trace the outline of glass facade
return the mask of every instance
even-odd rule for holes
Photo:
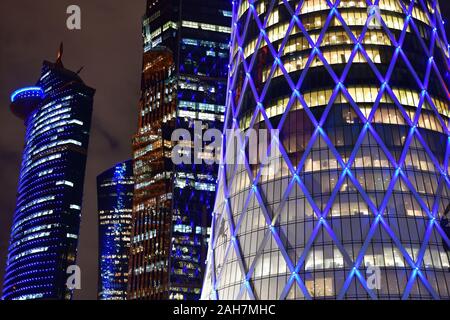
[[[118,164],[103,173],[97,177],[98,214],[99,226],[99,265],[98,296],[100,300],[126,300],[127,292],[129,252],[131,235],[133,196],[134,189],[133,162],[130,160]]]
[[[94,90],[86,86],[77,74],[64,68],[59,56],[57,63],[44,62],[41,77],[35,88],[26,88],[15,92],[12,97],[12,111],[25,122],[27,128],[18,188],[17,203],[13,221],[3,291],[3,300],[52,299],[71,299],[73,293],[66,286],[68,267],[76,264],[76,260],[85,170],[91,120]]]
[[[184,129],[194,137],[194,122],[201,121],[201,132],[213,128],[222,131],[224,118],[231,18],[229,1],[176,0],[148,1],[144,24],[144,56],[142,90],[140,106],[139,133],[134,138],[134,168],[136,180],[130,267],[129,299],[199,299],[203,280],[218,169],[216,165],[183,164],[174,165],[171,158],[175,144],[172,140],[172,133],[177,129]],[[195,151],[192,145],[185,144],[192,158]],[[202,144],[198,157],[204,156],[205,145]]]
[[[448,79],[444,74],[449,65],[448,45],[437,1],[381,0],[372,2],[379,7],[367,7],[372,1],[326,0],[282,1],[233,1],[233,27],[225,129],[241,129],[245,135],[239,140],[243,164],[221,166],[212,227],[212,235],[202,299],[450,299],[448,208],[450,201],[449,159],[450,151]],[[280,169],[263,175],[264,166],[248,163],[248,133],[251,129],[279,129],[279,137],[271,134],[279,153]],[[263,155],[268,156],[272,151],[266,148]],[[224,156],[232,151],[225,147]]]

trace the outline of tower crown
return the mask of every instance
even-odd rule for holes
[[[11,109],[14,114],[21,119],[25,120],[28,116],[40,102],[44,99],[45,95],[43,89],[40,87],[32,86],[34,87],[27,87],[16,90],[11,96]]]

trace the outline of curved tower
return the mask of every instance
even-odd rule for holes
[[[448,46],[438,3],[434,0],[413,1],[405,0],[355,0],[245,1],[233,1],[233,28],[226,124],[227,129],[238,129],[247,134],[239,140],[243,163],[235,165],[228,163],[221,167],[206,278],[202,295],[205,299],[450,299],[449,243],[446,209],[450,201],[449,158],[450,151],[448,74],[449,62]],[[264,171],[264,166],[248,163],[249,129],[269,129],[272,146],[263,151],[266,158],[277,147],[280,170]],[[226,142],[224,156],[233,152]],[[279,129],[278,137],[272,129]]]
[[[99,265],[98,296],[100,300],[126,300],[127,294],[129,252],[132,227],[132,216],[134,184],[133,169],[133,162],[130,160],[125,162],[119,163],[107,170],[97,177],[98,220],[99,222]]]
[[[76,260],[85,172],[94,90],[86,86],[77,74],[64,68],[61,59],[62,49],[56,63],[44,61],[41,77],[36,86],[16,91],[11,97],[12,112],[25,122],[26,130],[25,143],[17,193],[17,201],[11,232],[3,290],[3,300],[54,299],[70,299],[73,291],[66,286],[68,267],[76,264]]]

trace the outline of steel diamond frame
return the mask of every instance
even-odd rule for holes
[[[242,1],[232,1],[234,26],[230,45],[229,88],[235,88],[238,77],[234,76],[241,65],[246,75],[242,88],[243,93],[235,105],[234,91],[228,90],[226,124],[231,123],[231,129],[239,129],[239,113],[247,90],[251,91],[256,102],[249,128],[253,128],[258,115],[262,115],[264,122],[269,130],[282,128],[294,103],[298,101],[316,129],[311,138],[299,163],[294,168],[282,143],[278,144],[279,151],[289,170],[290,181],[282,196],[279,207],[273,212],[265,203],[264,194],[258,184],[263,170],[261,165],[254,177],[244,150],[248,146],[249,135],[239,139],[246,173],[253,186],[246,197],[243,209],[236,224],[233,219],[229,189],[232,185],[238,168],[236,163],[229,180],[225,166],[220,166],[219,181],[225,194],[217,195],[216,208],[220,207],[220,199],[225,199],[222,214],[214,213],[208,263],[208,269],[212,276],[212,298],[219,299],[217,286],[220,282],[231,250],[234,250],[243,279],[237,298],[242,298],[246,292],[251,299],[256,299],[252,283],[252,275],[268,241],[273,239],[290,273],[279,299],[285,299],[295,282],[306,299],[312,299],[299,273],[320,231],[327,232],[351,269],[347,276],[343,286],[337,295],[337,299],[344,299],[350,284],[356,277],[371,299],[377,299],[376,294],[368,288],[360,270],[365,254],[378,227],[382,227],[402,254],[412,271],[403,293],[403,299],[407,299],[416,280],[420,279],[433,298],[440,299],[422,271],[421,266],[430,237],[435,230],[450,247],[450,241],[437,221],[440,200],[444,187],[450,188],[448,169],[450,152],[450,123],[446,123],[439,113],[428,92],[429,81],[432,71],[437,75],[443,88],[450,97],[446,82],[441,76],[433,57],[437,43],[443,48],[449,48],[441,16],[436,13],[437,0],[432,1],[435,14],[431,14],[423,0],[418,0],[430,23],[434,26],[429,49],[424,43],[412,16],[413,9],[420,4],[410,2],[408,9],[399,1],[406,18],[398,42],[385,23],[381,20],[382,28],[396,49],[386,74],[382,75],[361,44],[368,32],[368,23],[364,26],[360,36],[356,38],[339,12],[340,0],[333,1],[325,0],[330,9],[324,26],[315,43],[298,17],[306,0],[301,0],[294,11],[287,0],[282,0],[292,17],[278,52],[273,46],[265,31],[268,20],[277,1],[272,0],[262,23],[254,5],[256,1],[250,0],[245,24],[241,36],[237,25],[239,5]],[[373,218],[368,234],[354,261],[350,257],[329,224],[327,218],[342,185],[347,178],[352,183],[371,211]],[[405,184],[429,219],[417,260],[412,258],[385,219],[386,210],[396,185],[401,182]],[[302,191],[312,208],[316,219],[313,231],[298,261],[292,261],[281,239],[283,230],[277,230],[276,224],[295,184]],[[352,167],[366,136],[372,136],[383,151],[394,171],[380,207],[376,206],[352,173]],[[320,210],[301,178],[300,174],[313,147],[319,138],[323,139],[341,167],[339,178],[323,211]],[[342,158],[322,128],[335,101],[341,92],[364,125],[347,164]],[[431,210],[415,189],[404,170],[406,158],[414,139],[420,142],[434,165],[439,179],[437,193]],[[389,150],[371,123],[384,95],[388,95],[399,110],[410,129],[398,161]],[[369,116],[365,117],[344,84],[357,53],[362,55],[380,82],[380,88]],[[300,92],[302,84],[316,56],[322,62],[336,86],[321,118],[316,119]],[[250,201],[255,196],[265,220],[267,229],[251,264],[247,265],[243,258],[238,232]],[[337,75],[320,50],[323,39],[333,18],[337,18],[355,46],[341,76]],[[250,75],[256,61],[256,53],[253,53],[248,65],[243,51],[245,35],[252,17],[261,31],[254,48],[257,53],[264,40],[274,60],[267,80],[260,96]],[[399,59],[403,61],[422,91],[415,115],[412,120],[393,92],[389,82]],[[439,120],[448,139],[445,160],[442,167],[417,128],[424,103],[429,105]],[[280,58],[295,26],[299,28],[312,50],[297,84],[293,82]],[[278,67],[292,92],[283,115],[277,128],[273,127],[264,107],[264,100],[274,74]],[[429,58],[424,79],[420,79],[402,48],[408,28],[412,29]],[[214,232],[222,218],[228,225],[231,237],[224,254],[223,269],[216,275],[215,247],[217,239]],[[225,160],[227,142],[225,138],[222,147],[222,160]],[[378,5],[380,0],[366,0],[366,5]],[[266,158],[271,154],[271,146],[267,149]],[[235,59],[233,49],[238,46]]]

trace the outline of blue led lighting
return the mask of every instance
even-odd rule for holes
[[[437,7],[437,1],[395,1],[404,26],[395,28],[382,21],[378,31],[349,22],[342,13],[349,9],[338,1],[323,1],[319,9],[306,0],[292,6],[290,1],[268,1],[272,5],[262,9],[266,17],[283,6],[291,14],[290,23],[287,12],[276,37],[266,31],[274,27],[260,17],[259,7],[248,9],[248,1],[242,0],[233,9],[233,20],[240,30],[233,33],[230,64],[238,71],[230,74],[229,87],[232,91],[227,101],[227,108],[230,112],[225,130],[236,124],[250,129],[257,116],[261,115],[261,127],[271,129],[276,124],[286,138],[279,146],[284,172],[275,174],[275,178],[261,178],[262,167],[253,166],[241,171],[248,180],[242,183],[241,172],[231,166],[222,168],[219,177],[219,189],[225,193],[217,198],[213,225],[214,235],[211,240],[207,276],[201,298],[226,299],[294,299],[329,298],[342,299],[419,298],[449,299],[448,280],[442,276],[449,264],[448,253],[444,251],[442,244],[450,245],[450,240],[436,220],[450,200],[448,174],[450,147],[448,124],[448,85],[440,76],[449,62],[443,49],[448,45],[437,10],[427,7],[427,2]],[[364,269],[385,243],[395,250],[396,267],[407,275],[398,284],[398,292],[393,293],[386,289],[374,290],[368,288]],[[310,49],[308,62],[295,69],[291,60],[288,69],[285,61],[286,48],[294,44],[293,24]],[[340,24],[346,39],[342,44],[352,49],[351,54],[332,64],[324,49],[329,43],[328,32],[334,32]],[[313,88],[324,90],[313,78],[320,75],[328,88],[335,88],[327,103],[312,110],[304,96]],[[383,50],[391,56],[380,63],[374,63],[366,40],[375,32],[382,34],[389,43]],[[324,267],[325,255],[322,260],[314,258],[325,244],[341,255],[343,279],[333,273],[332,267]],[[354,84],[376,86],[376,98],[368,106],[349,89]],[[414,88],[418,98],[415,104],[405,104],[394,91],[399,85]],[[329,13],[319,29],[304,24],[303,15],[323,14],[327,8]],[[376,150],[384,164],[366,165],[361,159],[375,160],[361,153]],[[421,230],[414,235],[418,253],[412,253],[410,237],[416,229],[406,224],[413,220]],[[423,25],[425,35],[418,31],[419,20],[414,12],[423,12],[431,18]],[[402,121],[388,123],[382,114],[389,107]],[[373,186],[361,171],[378,176],[378,170],[386,171]],[[266,110],[279,97],[286,98],[279,106],[282,111]],[[266,254],[269,249],[283,272],[267,269],[275,261]],[[430,96],[441,90],[442,105],[439,109]],[[435,128],[424,124],[423,118],[432,116],[437,119]],[[340,112],[340,104],[347,105],[353,116],[346,119],[344,112]],[[379,261],[383,273],[390,273],[392,265]],[[363,67],[373,74],[364,79],[357,74]],[[264,42],[264,46],[243,54],[254,43]],[[321,272],[326,272],[330,285],[322,286]],[[431,182],[424,187],[420,177],[430,176]],[[397,131],[402,133],[394,143],[390,136]],[[328,185],[330,175],[326,171],[335,173],[334,183]],[[413,41],[417,41],[420,53],[411,49]],[[259,71],[267,67],[267,78],[262,78]],[[313,59],[320,63],[320,73],[316,72]],[[293,103],[301,105],[302,111],[292,110]],[[435,257],[437,247],[445,264]],[[229,268],[238,272],[230,281]],[[418,149],[424,159],[413,159]],[[223,198],[230,199],[230,206],[223,206]],[[247,279],[249,286],[242,286],[240,279]],[[249,226],[253,220],[265,225]],[[258,229],[262,236],[250,236]],[[281,73],[272,74],[279,65]],[[251,119],[255,100],[257,109]],[[294,276],[286,282],[286,273]],[[427,163],[428,169],[421,168],[421,163]],[[421,58],[410,60],[415,53]],[[356,55],[367,61],[356,61]],[[243,115],[250,108],[248,119]],[[300,141],[303,134],[308,141]],[[391,9],[381,8],[388,14]],[[355,7],[348,12],[361,10]],[[335,101],[340,95],[345,99]],[[350,235],[361,230],[360,235]],[[436,35],[436,28],[443,31]],[[289,135],[297,137],[289,141]],[[302,123],[308,127],[303,131]],[[331,260],[336,259],[330,252]]]
[[[23,88],[15,91],[11,96],[11,102],[27,107],[28,100],[41,100],[34,104],[32,113],[27,113],[25,121],[26,133],[17,193],[16,207],[13,218],[2,296],[3,300],[56,299],[60,300],[71,299],[72,293],[66,286],[66,268],[76,263],[77,248],[81,210],[68,215],[74,205],[81,203],[84,180],[84,171],[87,153],[86,147],[89,140],[89,127],[92,111],[92,99],[93,91],[79,82],[75,86],[69,85],[80,80],[74,78],[68,73],[51,72],[54,64],[44,63],[42,71],[46,76],[41,78],[37,86]],[[77,145],[80,149],[61,152],[61,148],[73,144]],[[43,97],[48,98],[48,103],[43,101]],[[74,109],[82,110],[74,113]],[[67,254],[61,255],[62,250]]]
[[[21,98],[22,96],[27,97],[44,97],[44,91],[39,87],[34,86],[32,87],[27,87],[16,90],[11,96],[11,102],[15,102],[17,98]]]
[[[131,218],[134,183],[132,163],[130,160],[119,164],[106,171],[97,178],[99,221],[99,262],[98,295],[100,300],[125,300],[127,293],[128,259],[128,249],[130,245],[131,227]]]

